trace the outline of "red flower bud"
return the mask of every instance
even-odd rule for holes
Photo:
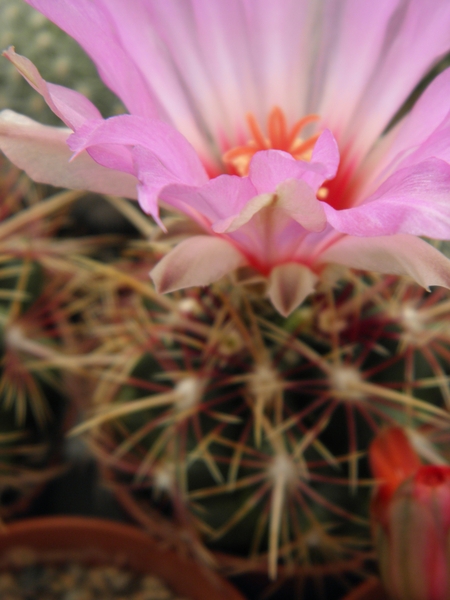
[[[381,577],[390,596],[396,600],[450,600],[450,468],[441,466],[422,466],[404,434],[396,427],[385,432],[375,441],[370,450],[370,458],[375,477],[384,479],[375,494],[371,508],[371,515]],[[391,455],[391,468],[385,459]],[[405,476],[400,482],[401,472]]]

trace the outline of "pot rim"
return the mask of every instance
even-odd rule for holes
[[[205,566],[166,547],[135,526],[100,518],[72,516],[52,516],[25,519],[7,523],[0,532],[0,565],[4,570],[8,564],[13,567],[17,549],[23,548],[36,552],[37,562],[59,562],[76,557],[87,562],[120,564],[136,572],[153,574],[161,578],[174,592],[185,596],[192,600],[244,600],[243,596],[227,581]]]

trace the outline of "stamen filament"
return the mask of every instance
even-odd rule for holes
[[[316,134],[304,142],[294,149],[291,150],[291,153],[294,158],[302,158],[302,157],[305,153],[306,152],[312,148],[313,148],[320,134]]]
[[[271,147],[275,149],[285,149],[287,145],[287,125],[285,116],[279,107],[274,107],[268,118],[268,132],[271,143]]]
[[[246,144],[228,150],[223,156],[224,163],[231,166],[235,172],[242,176],[247,176],[250,162],[254,154],[259,151],[273,149],[281,150],[290,153],[296,160],[310,160],[310,151],[316,142],[319,134],[315,134],[305,140],[300,138],[299,135],[305,126],[319,119],[315,114],[307,115],[295,123],[293,127],[289,129],[285,115],[280,107],[276,106],[270,111],[267,121],[267,138],[264,134],[253,113],[247,113],[246,118],[251,138]]]
[[[295,141],[297,137],[301,130],[309,124],[313,122],[317,121],[321,118],[318,115],[312,114],[304,117],[295,123],[291,130],[289,137],[286,144],[290,147]]]
[[[247,122],[251,133],[257,145],[262,149],[267,149],[270,147],[261,130],[257,122],[255,117],[251,112],[246,115]]]

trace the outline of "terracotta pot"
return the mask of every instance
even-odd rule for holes
[[[138,573],[150,573],[159,577],[175,592],[193,600],[244,600],[243,596],[228,582],[205,567],[166,548],[135,527],[107,520],[79,517],[63,517],[30,518],[6,525],[0,532],[0,569],[15,563],[18,548],[25,548],[35,552],[40,562],[64,562],[71,559],[90,563],[113,564],[122,566]]]

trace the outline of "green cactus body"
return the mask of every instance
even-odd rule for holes
[[[142,512],[150,514],[159,509],[212,551],[220,551],[222,563],[239,570],[268,569],[273,578],[279,568],[318,575],[334,564],[343,570],[363,564],[370,547],[367,515],[371,484],[365,456],[369,442],[381,427],[395,423],[406,427],[423,451],[443,457],[438,441],[447,435],[449,422],[445,409],[448,395],[445,368],[448,355],[450,304],[440,291],[429,294],[395,277],[363,276],[341,271],[323,282],[318,294],[286,321],[276,317],[264,300],[223,282],[208,290],[145,299],[153,295],[149,285],[143,295],[126,286],[109,283],[108,316],[97,311],[101,348],[114,347],[115,364],[102,373],[94,398],[93,415],[77,431],[88,430],[92,447],[119,487],[128,489]],[[137,264],[120,265],[130,275]]]

